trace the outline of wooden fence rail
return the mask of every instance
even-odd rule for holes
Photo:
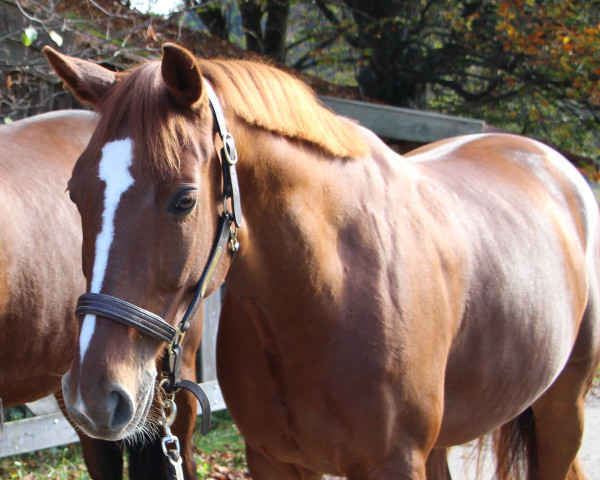
[[[319,96],[321,102],[338,114],[355,119],[381,137],[397,140],[421,143],[428,143],[446,138],[468,134],[484,132],[485,121],[457,117],[441,114],[375,104],[326,96]]]
[[[331,97],[321,96],[320,100],[328,107],[341,115],[355,119],[382,137],[398,140],[425,143],[453,136],[482,132],[485,126],[484,121],[467,119],[426,112],[422,112]],[[36,417],[7,422],[4,427],[4,432],[0,439],[0,458],[3,457],[71,443],[79,441],[77,435],[50,397],[28,405]],[[216,346],[216,337],[222,294],[222,289],[204,300],[204,327],[201,351],[201,385],[209,397],[211,404],[211,408],[215,411],[226,408],[216,378],[215,352]]]

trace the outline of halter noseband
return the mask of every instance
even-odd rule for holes
[[[224,115],[218,98],[210,84],[204,79],[204,87],[206,88],[217,131],[223,142],[223,147],[220,152],[223,180],[224,211],[221,215],[215,241],[194,296],[177,328],[172,326],[159,316],[125,301],[112,296],[100,293],[85,293],[80,296],[75,311],[76,317],[89,314],[96,315],[113,320],[133,328],[157,340],[168,344],[168,367],[161,386],[171,392],[181,388],[189,389],[199,400],[203,414],[201,433],[205,436],[210,428],[210,405],[206,396],[196,383],[180,379],[181,343],[204,296],[209,283],[221,257],[228,244],[232,252],[232,259],[239,246],[237,242],[236,228],[241,226],[242,217],[238,179],[235,165],[238,159],[234,140],[227,128]],[[227,200],[231,198],[232,212],[227,209]]]

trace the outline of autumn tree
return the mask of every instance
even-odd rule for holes
[[[462,0],[220,0],[184,0],[182,9],[168,18],[141,16],[128,8],[127,1],[97,0],[93,2],[30,0],[19,0],[24,16],[19,28],[5,27],[10,42],[22,44],[21,35],[30,27],[41,34],[31,48],[37,51],[51,30],[77,32],[76,48],[67,53],[90,57],[117,69],[146,56],[157,56],[164,41],[178,41],[202,56],[211,45],[242,39],[244,47],[297,69],[313,73],[331,82],[356,86],[365,99],[376,99],[393,105],[433,110],[483,119],[496,126],[546,140],[566,149],[596,158],[600,157],[598,81],[600,77],[600,65],[596,50],[600,40],[600,0]],[[7,83],[6,95],[0,100],[9,112],[26,111],[16,103],[30,96],[31,73],[38,70],[22,63],[12,74],[7,66],[0,74],[0,81]],[[211,41],[189,21],[194,13],[213,37]],[[15,10],[14,0],[1,0]]]
[[[481,118],[498,126],[546,139],[571,150],[580,150],[585,144],[587,153],[596,155],[594,145],[598,128],[600,61],[597,50],[599,44],[600,2],[592,0],[539,2],[535,0],[473,0],[467,1],[429,0],[373,2],[369,0],[316,0],[316,5],[334,25],[346,25],[344,34],[354,49],[353,63],[358,63],[357,83],[366,96],[379,99],[395,105],[434,110]],[[354,23],[347,22],[348,11]]]
[[[486,105],[482,110],[483,115],[498,123],[510,123],[517,129],[526,134],[552,140],[556,144],[576,152],[580,152],[597,159],[600,155],[600,139],[598,134],[600,125],[600,58],[597,51],[600,40],[600,2],[595,0],[567,1],[550,0],[543,3],[543,8],[533,0],[497,0],[495,4],[498,14],[496,33],[498,41],[502,42],[502,48],[516,60],[513,70],[500,72],[500,81],[506,94],[497,106]]]
[[[299,69],[312,68],[318,73],[327,63],[347,72],[346,79],[354,82],[366,98],[377,99],[393,105],[434,110],[484,119],[497,126],[549,141],[564,148],[596,158],[600,154],[598,132],[600,60],[597,54],[600,37],[600,3],[596,0],[551,0],[544,2],[533,0],[385,0],[295,0],[240,0],[241,11],[253,10],[265,16],[270,14],[267,6],[288,4],[290,16],[288,22],[279,22],[278,27],[282,32],[288,24],[286,56],[273,56]],[[243,21],[245,34],[260,37],[247,21]]]

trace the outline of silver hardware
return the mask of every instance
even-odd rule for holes
[[[225,157],[229,165],[233,165],[237,164],[238,160],[237,152],[235,142],[233,136],[228,132],[223,139]]]
[[[173,466],[177,480],[184,480],[182,466],[182,461],[179,441],[177,436],[172,434],[170,427],[173,423],[177,414],[177,407],[174,401],[174,393],[167,397],[161,394],[158,399],[160,407],[161,415],[159,422],[163,428],[163,437],[161,443],[163,452]],[[160,383],[162,387],[163,382],[168,379],[163,379]],[[166,415],[166,410],[169,410],[169,416]]]

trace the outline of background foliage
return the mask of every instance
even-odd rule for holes
[[[43,44],[52,44],[65,52],[98,61],[110,68],[121,69],[146,57],[158,57],[163,41],[178,41],[202,56],[267,56],[279,64],[347,88],[339,90],[311,77],[310,83],[318,89],[328,88],[334,93],[402,106],[483,119],[496,127],[538,138],[586,158],[587,176],[597,178],[596,164],[600,156],[599,119],[600,105],[600,57],[597,52],[600,40],[600,0],[376,0],[173,0],[174,11],[165,16],[139,13],[127,0],[0,0],[0,67],[0,115],[13,119],[48,109],[70,107],[72,101],[49,72],[39,51]]]
[[[200,17],[220,18],[219,37],[230,40],[239,39],[232,12],[237,4],[242,18],[249,4],[271,30],[285,5],[288,16],[277,27],[286,39],[286,48],[266,42],[265,33],[242,22],[247,48],[268,55],[297,69],[308,70],[336,82],[357,86],[362,96],[399,106],[430,110],[482,119],[500,128],[545,140],[561,148],[593,159],[585,173],[597,179],[595,162],[599,157],[600,66],[598,51],[600,36],[600,2],[593,0],[572,1],[500,0],[418,0],[410,1],[334,0],[288,1],[278,0],[213,2],[187,0],[187,7],[194,7]],[[206,26],[211,31],[211,21],[207,18]]]

